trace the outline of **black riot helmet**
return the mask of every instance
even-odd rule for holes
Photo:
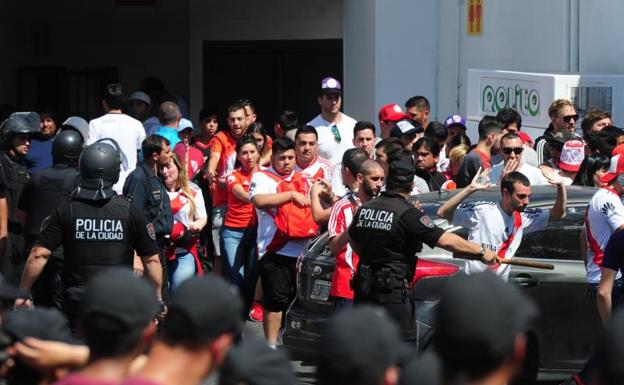
[[[18,115],[24,113],[15,113],[8,118],[0,125],[0,131],[2,135],[2,142],[3,148],[7,149],[11,147],[11,138],[16,135],[23,134],[29,135],[34,133],[38,131],[32,123],[23,115]]]
[[[63,163],[71,165],[76,165],[82,150],[84,142],[82,136],[79,132],[72,130],[65,130],[55,136],[52,143],[52,154],[54,163]]]
[[[121,152],[117,143],[111,139],[102,139],[86,147],[82,152],[79,158],[80,182],[74,196],[80,198],[90,200],[97,200],[108,199],[116,194],[112,187],[118,181],[120,172],[120,167],[122,163]]]

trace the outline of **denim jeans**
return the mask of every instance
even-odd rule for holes
[[[185,252],[181,253],[176,253],[176,259],[169,261],[170,283],[170,291],[174,290],[185,280],[190,278],[194,276],[196,272],[196,263],[193,255],[189,252]]]
[[[237,285],[246,298],[249,296],[249,291],[252,296],[258,274],[257,269],[256,244],[257,226],[247,228],[237,228],[223,227],[221,235],[221,249],[224,255],[224,277]]]

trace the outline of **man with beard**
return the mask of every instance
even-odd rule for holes
[[[480,120],[478,128],[479,136],[479,140],[476,146],[464,159],[458,173],[456,180],[458,189],[468,186],[477,172],[479,168],[484,170],[492,167],[491,159],[492,155],[498,154],[500,147],[500,139],[503,134],[503,125],[493,116],[486,115]]]
[[[348,185],[350,192],[332,206],[328,225],[329,245],[332,256],[336,258],[336,266],[331,282],[330,295],[334,298],[334,302],[337,308],[349,306],[353,303],[353,290],[351,286],[351,281],[356,271],[359,258],[348,243],[348,234],[347,230],[351,223],[354,213],[362,203],[366,203],[378,195],[384,185],[384,170],[378,162],[368,159],[365,151],[361,149],[349,149],[344,153],[342,164],[343,183]]]
[[[502,196],[501,200],[497,202],[486,201],[462,202],[474,192],[486,189],[492,185],[488,182],[484,184],[480,180],[489,173],[485,170],[476,174],[471,184],[451,198],[438,209],[437,214],[454,225],[463,227],[469,230],[468,240],[480,244],[484,247],[497,253],[499,259],[511,259],[520,245],[524,233],[544,230],[549,222],[559,220],[565,217],[567,197],[563,179],[555,173],[545,175],[549,183],[557,185],[557,195],[553,209],[526,209],[531,195],[531,186],[527,176],[514,170],[503,177],[500,183]],[[468,261],[464,270],[468,273],[485,270],[487,266],[477,261]],[[510,270],[510,264],[489,266],[506,281]]]

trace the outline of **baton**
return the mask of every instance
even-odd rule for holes
[[[550,270],[554,270],[555,266],[553,264],[541,262],[538,262],[530,260],[513,258],[514,259],[499,259],[499,264],[504,264],[520,266],[535,268]],[[462,254],[454,253],[452,257],[462,259],[475,260],[474,257],[470,257],[466,255]]]

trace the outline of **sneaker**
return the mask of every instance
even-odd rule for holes
[[[255,322],[263,322],[263,309],[259,302],[255,301],[254,301],[249,312],[249,320]]]

